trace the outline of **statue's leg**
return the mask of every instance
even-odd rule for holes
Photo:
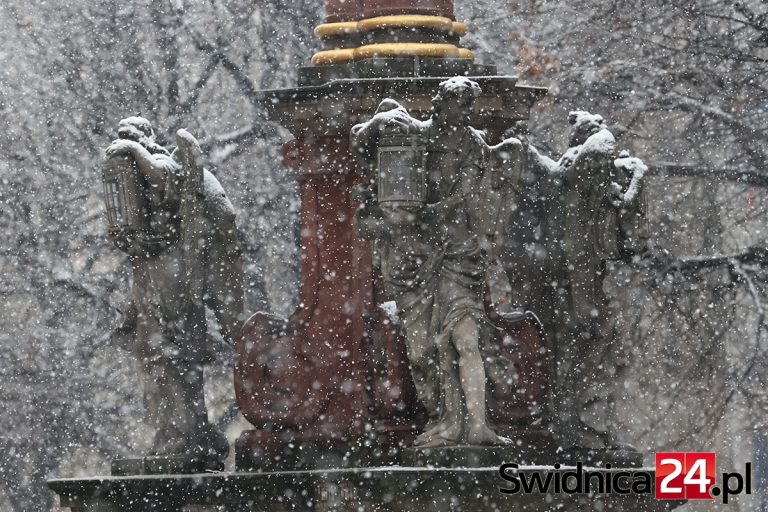
[[[583,428],[580,418],[580,398],[582,394],[584,358],[580,349],[586,341],[581,335],[583,328],[582,322],[585,315],[589,318],[590,308],[583,302],[586,297],[583,279],[579,279],[580,261],[570,259],[563,262],[556,292],[557,304],[556,340],[557,392],[555,399],[556,409],[556,428],[560,445],[566,449],[583,446]]]
[[[567,329],[558,339],[558,381],[557,408],[557,429],[561,445],[566,449],[585,446],[585,430],[580,418],[581,402],[583,391],[585,374],[584,369],[585,362],[580,350],[580,344],[585,343],[580,338],[578,329]]]
[[[583,421],[590,409],[594,413],[600,409],[595,401],[600,397],[600,382],[598,382],[608,347],[604,343],[600,327],[606,311],[601,301],[602,291],[597,288],[602,282],[595,280],[599,277],[586,263],[576,261],[568,277],[569,303],[562,311],[561,333],[558,334],[558,361],[559,371],[558,418],[560,439],[565,448],[579,447],[586,448],[603,448],[605,443],[604,434],[599,427],[608,419],[604,417],[592,417],[589,422]],[[597,416],[605,416],[602,412]]]
[[[184,389],[183,399],[178,401],[176,406],[187,411],[186,420],[187,421],[189,450],[196,457],[211,460],[223,460],[228,453],[229,447],[227,439],[214,425],[209,423],[204,393],[204,369],[202,364],[195,362],[184,362],[177,366],[180,385]],[[179,415],[183,415],[184,411],[178,410]]]
[[[223,459],[228,452],[228,441],[208,420],[205,404],[203,384],[203,367],[198,363],[183,361],[162,360],[149,365],[157,396],[157,430],[153,446],[153,453],[160,455],[188,455],[196,458]]]
[[[414,372],[414,380],[428,370],[428,391],[436,406],[434,416],[430,415],[430,420],[424,432],[416,438],[415,445],[425,447],[453,445],[457,444],[462,434],[464,413],[462,395],[456,364],[458,357],[450,343],[449,337],[441,332],[442,316],[440,310],[441,305],[430,301],[428,313],[422,317],[423,337],[418,338],[420,347],[429,352],[428,360],[421,358],[427,365],[422,367],[422,373]]]
[[[477,320],[470,315],[465,315],[452,329],[451,340],[458,357],[458,375],[463,393],[466,410],[466,442],[470,444],[508,444],[509,440],[498,435],[488,426],[486,414],[486,375],[479,347],[479,340],[480,330]]]
[[[438,335],[435,340],[438,354],[440,373],[440,390],[442,397],[442,406],[439,421],[430,428],[428,427],[424,433],[417,437],[416,445],[425,447],[448,446],[460,444],[463,436],[466,412],[464,405],[462,389],[458,373],[458,355],[450,340],[448,335]]]
[[[152,413],[153,424],[156,429],[151,454],[156,455],[173,455],[185,453],[187,447],[186,430],[185,426],[188,422],[185,413],[179,414],[178,400],[185,394],[183,388],[179,386],[179,379],[173,378],[174,371],[172,363],[167,360],[154,360],[145,364],[146,381],[145,386],[145,400]]]
[[[594,344],[589,361],[587,386],[582,402],[581,420],[607,448],[629,450],[635,450],[632,446],[620,437],[617,427],[616,403],[624,386],[617,385],[622,382],[623,372],[626,368],[629,356],[617,335],[617,325],[615,316],[606,304],[601,310],[603,312],[594,326],[593,340]]]

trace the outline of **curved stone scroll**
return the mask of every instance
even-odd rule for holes
[[[489,301],[485,300],[486,315],[493,326],[497,329],[501,339],[498,350],[498,355],[510,361],[514,368],[514,384],[501,389],[491,385],[491,392],[488,397],[488,412],[491,419],[496,425],[506,425],[526,422],[530,423],[532,419],[544,415],[549,402],[550,387],[553,377],[553,368],[551,354],[546,344],[542,324],[532,312],[528,311],[521,315],[504,315],[494,310]]]
[[[317,291],[319,278],[318,245],[315,235],[318,231],[317,214],[317,197],[312,188],[305,187],[301,199],[308,214],[303,217],[302,244],[306,252],[302,265],[303,281],[300,306],[288,320],[265,313],[256,313],[245,324],[236,348],[235,381],[236,396],[243,415],[254,425],[300,426],[319,416],[329,400],[328,385],[330,376],[322,369],[332,367],[331,361],[317,361],[316,357],[325,351],[311,352],[312,342],[300,331],[310,324],[317,301]]]
[[[290,321],[264,313],[257,313],[247,321],[241,333],[242,339],[237,348],[235,391],[244,416],[255,426],[278,425],[282,427],[301,427],[317,419],[326,408],[330,400],[329,385],[332,379],[328,370],[330,366],[327,361],[317,361],[318,354],[312,354],[312,345]]]

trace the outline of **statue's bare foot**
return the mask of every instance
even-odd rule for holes
[[[449,439],[438,435],[431,438],[420,444],[414,445],[420,448],[434,448],[443,447],[456,446],[457,442],[455,439]]]
[[[512,441],[511,439],[498,435],[486,425],[482,424],[477,426],[471,427],[467,436],[466,439],[467,444],[472,445],[511,445]]]
[[[446,422],[442,422],[420,435],[415,440],[414,445],[420,447],[431,447],[455,445],[461,434],[461,425],[457,423]]]
[[[441,421],[427,425],[424,432],[421,436],[435,436],[447,432],[455,433],[455,435],[459,435],[461,428],[460,426],[461,420],[457,418],[452,419],[445,419]]]

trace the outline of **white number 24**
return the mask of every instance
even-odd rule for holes
[[[706,459],[697,459],[686,475],[683,480],[684,485],[699,485],[700,493],[706,493],[708,486],[712,480],[707,477],[706,472]],[[661,465],[670,465],[674,466],[674,471],[662,479],[660,490],[665,493],[679,493],[684,490],[680,487],[670,487],[669,483],[682,473],[682,463],[676,459],[661,459]]]

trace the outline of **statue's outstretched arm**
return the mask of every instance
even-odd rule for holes
[[[615,167],[631,177],[629,183],[623,192],[622,197],[623,206],[627,208],[634,207],[643,200],[644,177],[648,170],[643,161],[638,158],[629,156],[627,152],[622,152],[614,162]]]

